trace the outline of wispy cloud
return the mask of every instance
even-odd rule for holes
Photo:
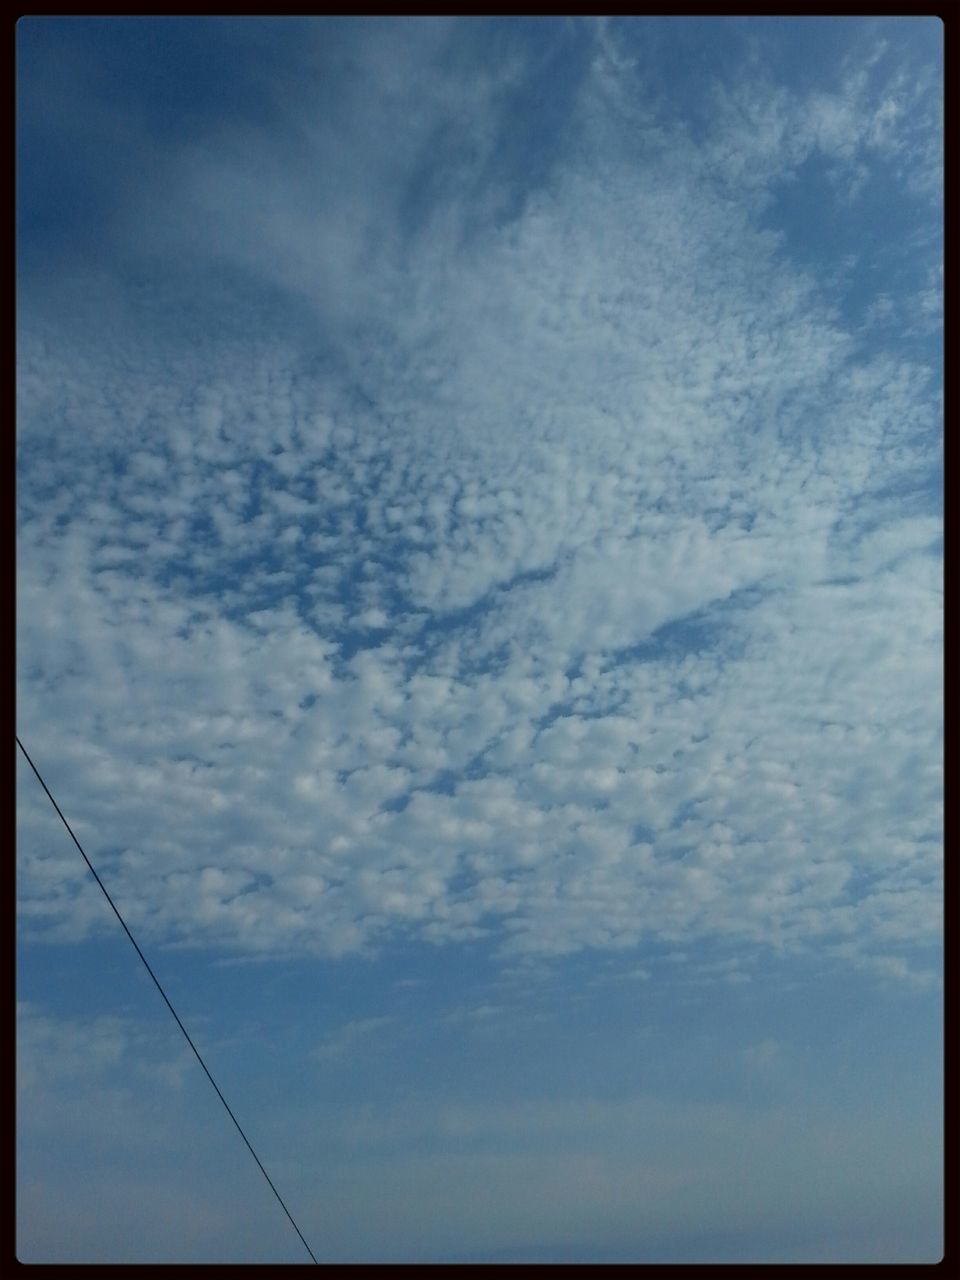
[[[354,1020],[344,1024],[324,1039],[321,1044],[314,1049],[313,1055],[317,1060],[326,1061],[342,1059],[357,1048],[367,1043],[386,1027],[394,1023],[396,1019],[390,1015],[371,1018]]]

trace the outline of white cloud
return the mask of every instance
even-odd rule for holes
[[[147,936],[241,950],[346,952],[373,947],[396,928],[441,943],[493,933],[508,950],[537,955],[713,936],[802,949],[830,941],[857,961],[909,968],[909,946],[937,940],[941,787],[939,513],[920,481],[939,467],[939,409],[927,370],[894,351],[865,354],[824,290],[755,219],[773,186],[817,150],[848,175],[879,153],[904,163],[917,100],[854,76],[811,96],[753,86],[717,93],[717,113],[705,138],[647,122],[641,167],[595,108],[633,73],[601,26],[602,59],[584,85],[567,155],[515,216],[465,231],[472,179],[493,152],[513,66],[500,76],[454,77],[441,57],[448,28],[424,24],[389,72],[375,37],[342,118],[326,121],[303,80],[284,102],[303,132],[289,154],[240,126],[168,160],[162,179],[236,267],[310,305],[271,337],[163,328],[177,309],[176,281],[150,287],[161,323],[155,332],[116,290],[71,323],[26,306],[21,344],[20,709],[23,737],[130,920]],[[41,814],[44,798],[21,782],[21,889],[25,927],[78,938],[101,921]],[[398,231],[400,187],[447,129],[474,148],[409,235]],[[156,246],[185,233],[161,196]],[[273,334],[267,303],[251,329]],[[316,343],[334,353],[318,371]]]
[[[324,1039],[313,1051],[312,1056],[319,1061],[339,1060],[351,1054],[396,1021],[391,1015],[353,1020],[344,1024]]]

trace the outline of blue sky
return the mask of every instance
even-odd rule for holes
[[[321,1261],[935,1261],[942,1253],[941,1019],[942,703],[941,23],[933,19],[21,19],[18,29],[18,730]],[[305,1261],[305,1254],[24,762],[18,764],[18,1256],[25,1261]]]

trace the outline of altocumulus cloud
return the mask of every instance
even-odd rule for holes
[[[151,942],[196,942],[235,953],[350,955],[405,936],[446,946],[479,937],[520,958],[719,938],[799,953],[813,948],[914,978],[913,952],[938,942],[940,887],[940,406],[936,358],[938,87],[868,33],[827,82],[790,84],[752,55],[753,76],[714,80],[672,103],[631,23],[551,23],[541,46],[462,23],[299,25],[281,77],[254,76],[232,24],[221,29],[255,105],[224,114],[203,109],[162,130],[148,111],[118,121],[94,76],[73,85],[87,112],[89,158],[116,148],[115,169],[100,175],[82,254],[52,240],[34,259],[27,225],[19,344],[19,725],[138,935]],[[20,790],[20,915],[26,936],[79,941],[105,925],[82,869],[68,860],[30,777]],[[892,301],[878,244],[816,260],[784,209],[812,175],[848,221],[895,186],[915,227]],[[24,130],[66,131],[70,81],[43,108],[28,94]],[[531,112],[533,82],[566,70],[562,110]]]

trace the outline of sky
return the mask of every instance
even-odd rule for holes
[[[934,18],[380,19],[21,19],[17,27],[17,730],[320,1261],[933,1262],[942,1257],[942,24]],[[310,1262],[28,766],[17,758],[18,1257],[24,1262]]]

